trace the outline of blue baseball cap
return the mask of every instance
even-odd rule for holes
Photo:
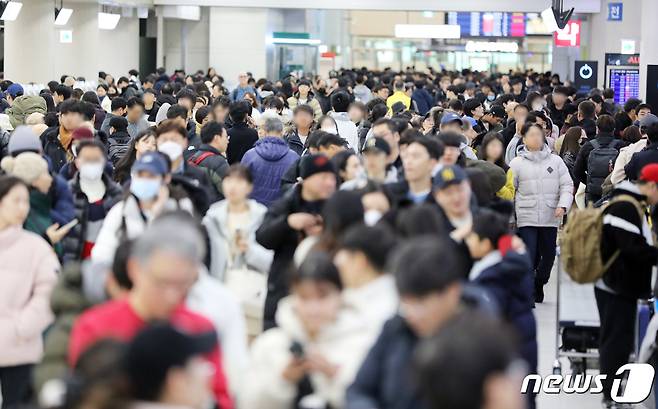
[[[453,184],[457,184],[469,179],[468,178],[466,173],[461,166],[453,165],[443,167],[434,177],[433,182],[433,186],[434,190],[440,190],[444,188]]]
[[[6,92],[14,98],[15,98],[24,94],[24,90],[22,86],[20,84],[14,83],[9,86]]]
[[[477,120],[469,116],[465,116],[462,118],[464,122],[468,121],[471,125],[471,127],[475,127],[477,124]]]
[[[146,152],[140,159],[136,160],[131,169],[131,173],[136,173],[142,171],[146,171],[151,173],[157,175],[163,176],[167,174],[168,170],[168,166],[165,160],[160,153],[156,152]]]
[[[459,122],[461,126],[462,123],[463,125],[462,119],[458,114],[450,112],[446,113],[445,112],[441,119],[441,125],[447,124],[453,122]]]

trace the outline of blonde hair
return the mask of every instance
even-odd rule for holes
[[[30,185],[43,174],[48,172],[48,164],[40,155],[32,152],[24,152],[15,157],[8,156],[2,159],[0,163],[0,167],[8,174],[15,176],[19,178],[29,185]]]

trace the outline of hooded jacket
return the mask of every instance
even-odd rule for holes
[[[254,180],[254,188],[251,197],[255,200],[264,205],[269,206],[281,196],[280,184],[282,177],[286,171],[299,157],[294,151],[290,150],[287,143],[282,138],[276,137],[265,137],[256,142],[255,147],[247,151],[242,159],[241,163],[250,169],[252,175]]]
[[[37,235],[23,229],[19,226],[13,226],[0,230],[0,259],[2,263],[0,270],[0,327],[0,367],[6,367],[39,362],[43,351],[42,333],[52,321],[53,317],[49,307],[49,298],[57,278],[56,274],[60,266],[56,256],[49,244]]]
[[[551,153],[549,147],[545,145],[542,150],[533,152],[527,150],[524,146],[519,149],[518,155],[510,164],[514,178],[516,219],[519,227],[533,226],[538,227],[558,227],[561,220],[554,215],[556,208],[561,207],[570,209],[573,199],[573,182],[569,171],[561,158]]]
[[[21,96],[16,98],[11,107],[4,112],[9,116],[9,121],[14,128],[25,123],[27,116],[33,113],[40,113],[45,115],[47,110],[45,100],[39,96]]]
[[[511,251],[503,255],[497,250],[492,252],[474,264],[469,275],[469,280],[485,289],[490,296],[495,300],[500,310],[501,316],[511,323],[517,330],[521,346],[521,354],[528,364],[530,373],[535,373],[537,366],[537,354],[536,323],[533,312],[534,304],[533,295],[533,275],[530,260],[527,254],[521,254]]]
[[[211,206],[203,220],[203,224],[208,233],[210,244],[209,250],[211,259],[210,274],[222,281],[230,261],[230,244],[234,239],[228,228],[228,202],[224,200]],[[246,263],[249,268],[265,274],[267,273],[272,262],[273,252],[266,249],[256,242],[255,233],[262,222],[267,211],[266,207],[253,200],[249,200],[248,203],[250,224],[244,233],[249,245],[245,258]]]
[[[341,310],[333,323],[327,323],[315,338],[311,339],[296,314],[293,305],[293,296],[281,300],[276,316],[278,327],[268,330],[257,338],[252,345],[250,368],[245,377],[250,382],[243,382],[241,409],[287,409],[293,407],[298,393],[297,385],[289,382],[282,377],[282,372],[293,357],[289,347],[296,341],[303,345],[305,353],[316,353],[338,367],[336,375],[330,378],[320,373],[311,373],[309,377],[315,395],[321,398],[333,408],[344,407],[345,391],[352,382],[369,346],[366,338],[362,336],[360,321],[347,310]]]

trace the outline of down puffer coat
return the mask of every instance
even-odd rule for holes
[[[573,202],[573,182],[568,168],[560,157],[551,153],[547,145],[540,151],[528,151],[524,146],[519,149],[517,157],[512,160],[510,164],[514,177],[514,186],[516,191],[515,202],[516,218],[518,227],[532,226],[537,227],[558,227],[562,219],[554,217],[555,208],[562,207],[568,210]]]

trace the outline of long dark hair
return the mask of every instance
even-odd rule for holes
[[[574,156],[577,155],[580,149],[580,140],[582,133],[582,128],[579,126],[572,126],[566,133],[562,145],[560,149],[560,155],[561,157],[568,152],[571,152]]]
[[[26,183],[22,180],[14,176],[5,175],[7,176],[0,176],[0,201],[15,187],[20,185],[28,187]]]
[[[134,138],[130,142],[128,150],[124,156],[117,162],[114,174],[115,181],[122,185],[127,180],[130,174],[132,166],[136,160],[136,144],[140,141],[145,139],[151,136],[155,137],[155,131],[149,128],[141,132]]]
[[[478,158],[482,160],[487,161],[486,151],[489,144],[495,140],[499,140],[503,146],[502,154],[493,162],[507,172],[509,168],[504,160],[505,148],[504,140],[502,136],[497,132],[488,132],[484,137],[481,145],[477,153]]]

